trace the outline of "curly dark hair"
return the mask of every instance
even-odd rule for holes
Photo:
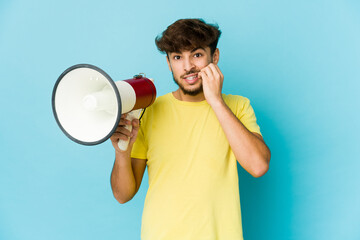
[[[212,54],[215,52],[219,38],[220,38],[221,32],[219,29],[218,25],[206,23],[203,19],[180,19],[175,22],[169,26],[167,28],[162,34],[156,37],[155,42],[157,47],[160,52],[168,54],[174,52],[188,51],[200,47],[210,47],[211,53]]]

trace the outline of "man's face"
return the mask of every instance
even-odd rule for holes
[[[206,67],[209,63],[214,62],[216,65],[218,61],[218,48],[215,52],[211,57],[211,52],[209,47],[204,48],[197,48],[190,51],[185,51],[168,53],[167,61],[170,69],[172,72],[175,83],[177,84],[184,94],[194,96],[203,92],[202,85],[202,78],[198,77],[198,73],[202,68]]]

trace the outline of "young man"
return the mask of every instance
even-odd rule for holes
[[[149,176],[149,185],[143,213],[141,235],[143,240],[180,240],[195,239],[228,240],[243,239],[238,185],[237,162],[254,177],[260,177],[268,171],[270,157],[270,152],[263,139],[252,108],[247,98],[239,96],[222,94],[223,75],[217,65],[220,53],[216,46],[221,33],[217,26],[205,23],[202,19],[181,19],[169,26],[156,40],[157,48],[166,55],[167,63],[175,81],[179,88],[175,91],[157,98],[154,104],[146,110],[139,128],[139,121],[130,122],[122,118],[116,133],[111,138],[116,154],[116,158],[111,178],[111,184],[115,198],[121,203],[129,201],[139,189],[146,166]],[[129,149],[123,153],[117,146],[117,140],[130,138]],[[127,131],[123,126],[133,124],[132,132]]]

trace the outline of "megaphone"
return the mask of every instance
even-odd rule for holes
[[[52,95],[52,107],[55,119],[60,128],[67,137],[80,144],[87,145],[94,145],[102,143],[112,136],[116,129],[120,121],[122,114],[127,113],[127,119],[131,120],[135,118],[139,118],[142,110],[149,106],[155,101],[156,95],[156,89],[153,81],[142,75],[136,75],[131,79],[114,82],[107,73],[95,66],[88,64],[79,64],[70,67],[63,72],[57,80],[54,87]],[[128,141],[120,140],[118,145],[121,150],[126,150],[128,146]],[[127,127],[131,132],[131,126]]]

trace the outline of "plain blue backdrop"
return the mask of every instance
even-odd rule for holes
[[[219,66],[225,76],[223,92],[247,96],[255,110],[264,138],[272,152],[270,170],[263,178],[255,179],[239,166],[239,180],[245,240],[275,239],[312,240],[360,239],[360,144],[359,140],[360,40],[360,1],[288,1],[284,0],[264,1],[189,1],[114,1],[90,1],[0,0],[0,76],[1,80],[0,185],[0,239],[12,240],[73,239],[118,239],[135,240],[140,238],[141,216],[148,183],[146,175],[139,193],[128,204],[120,205],[115,201],[110,188],[110,174],[114,158],[113,149],[109,141],[93,147],[79,145],[66,138],[56,124],[51,108],[51,93],[56,79],[67,67],[79,63],[90,63],[102,68],[115,80],[126,79],[141,71],[154,78],[159,96],[176,89],[163,54],[158,53],[153,39],[178,18],[200,17],[212,23],[218,23],[223,33],[219,45],[221,55]]]

